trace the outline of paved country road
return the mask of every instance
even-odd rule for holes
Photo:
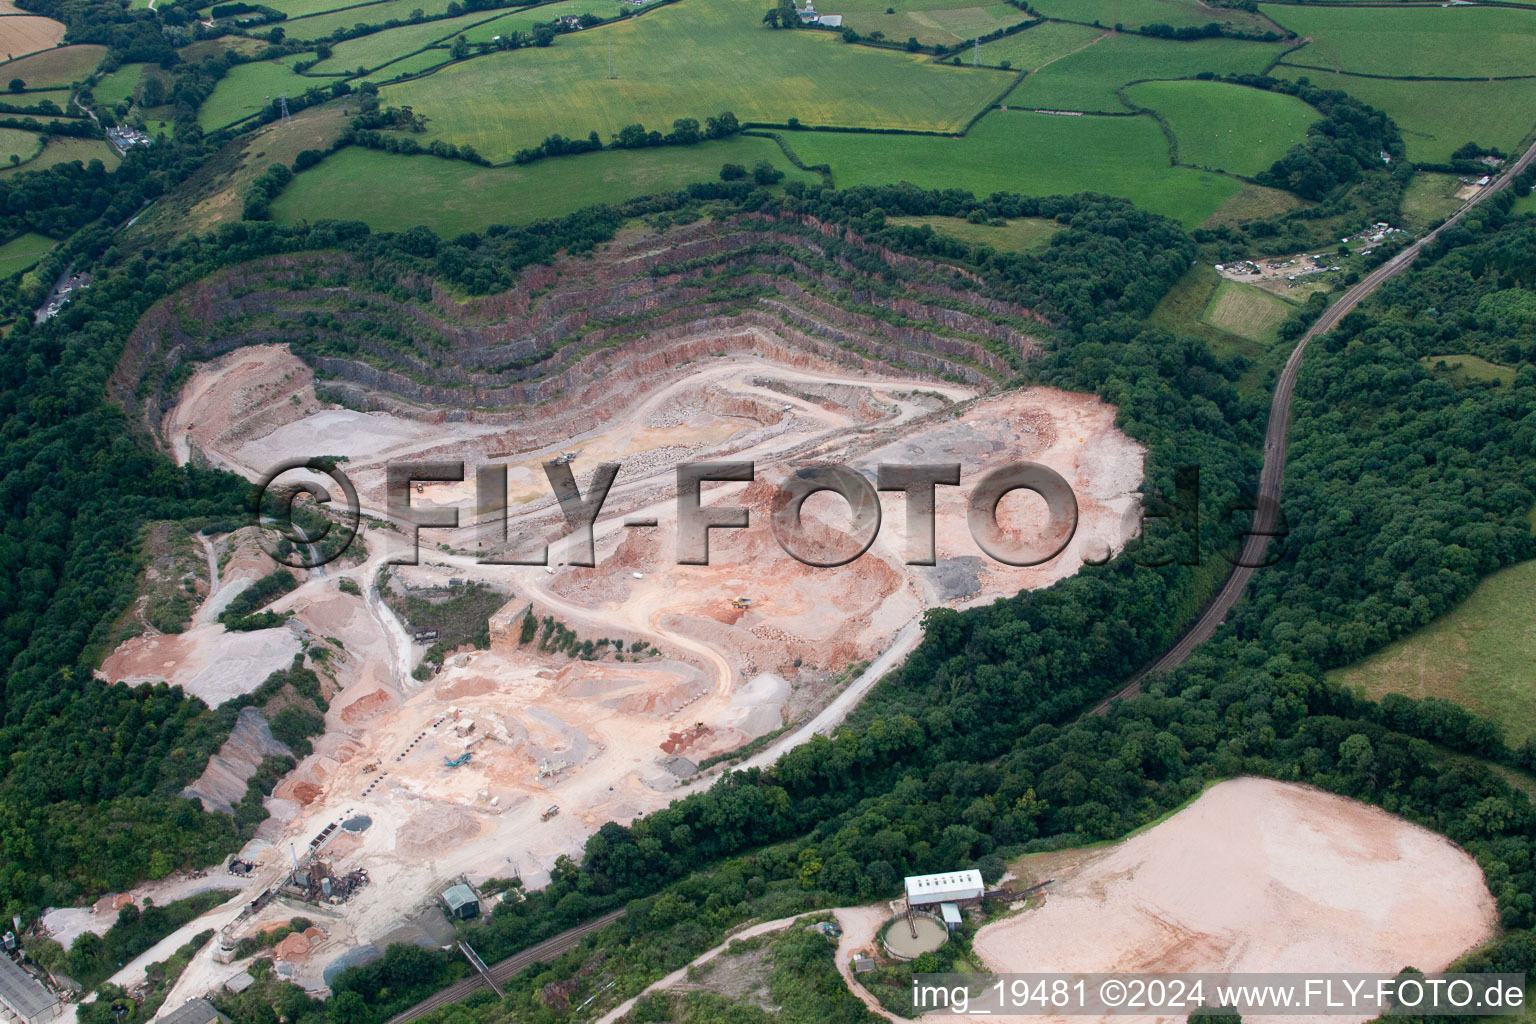
[[[1425,247],[1479,203],[1502,190],[1536,158],[1536,144],[1532,145],[1516,162],[1433,231],[1413,243],[1353,286],[1328,308],[1296,344],[1276,384],[1265,439],[1265,455],[1259,483],[1260,508],[1255,514],[1253,531],[1246,539],[1238,567],[1234,567],[1220,591],[1180,640],[1147,669],[1090,711],[1102,715],[1114,701],[1138,695],[1144,678],[1149,672],[1169,670],[1183,664],[1198,645],[1209,639],[1244,592],[1258,564],[1262,562],[1268,538],[1262,535],[1273,528],[1281,496],[1292,398],[1307,343],[1327,331],[1383,283],[1406,268]]]

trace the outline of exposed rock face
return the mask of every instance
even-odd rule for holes
[[[273,736],[267,721],[255,708],[245,707],[239,713],[236,724],[218,753],[210,759],[203,774],[180,794],[184,798],[200,800],[206,811],[232,813],[234,805],[244,796],[249,782],[264,758],[271,756],[292,756],[291,750]]]
[[[601,424],[606,399],[715,353],[751,351],[786,363],[932,375],[984,387],[1009,377],[1041,350],[1035,333],[1045,321],[1034,310],[986,295],[973,272],[888,251],[849,231],[805,219],[733,218],[674,229],[659,246],[654,235],[607,246],[594,255],[527,269],[517,286],[503,294],[462,301],[425,278],[396,276],[333,251],[272,257],[213,274],[151,308],[132,336],[110,385],[113,394],[153,429],[175,396],[163,393],[163,377],[184,358],[203,359],[256,343],[285,343],[316,371],[319,394],[346,405],[426,418],[536,424],[563,415],[562,431],[586,429]]]

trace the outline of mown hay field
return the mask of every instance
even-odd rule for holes
[[[0,16],[0,54],[17,57],[57,46],[64,37],[65,27],[63,23],[45,17],[22,15]]]
[[[908,181],[925,188],[962,188],[982,197],[996,191],[1041,195],[1096,191],[1124,197],[1144,208],[1177,219],[1187,227],[1197,226],[1240,190],[1241,182],[1234,178],[1170,165],[1166,138],[1152,117],[1067,117],[1011,110],[993,112],[981,120],[963,139],[822,132],[785,133],[786,141],[806,164],[829,163],[838,187]]]
[[[17,167],[6,166],[0,170],[0,176],[15,174],[27,171],[43,170],[61,163],[79,162],[85,164],[98,159],[108,169],[114,168],[120,161],[120,157],[110,145],[101,140],[60,137],[46,144],[41,154],[32,160]]]
[[[982,45],[980,51],[983,62],[998,66],[1006,61],[1013,70],[1032,71],[1052,61],[1057,60],[1098,40],[1107,37],[1105,30],[1083,25],[1063,22],[1044,22],[1028,29]]]
[[[1536,74],[1536,11],[1504,7],[1419,5],[1390,8],[1364,8],[1266,4],[1260,6],[1271,18],[1313,41],[1285,58],[1290,64],[1370,75],[1465,78]]]
[[[21,78],[28,89],[41,89],[53,87],[66,87],[74,82],[83,81],[96,67],[107,52],[107,47],[99,45],[72,45],[48,50],[0,64],[0,83],[7,83],[14,78]]]
[[[1387,114],[1400,127],[1409,159],[1417,162],[1448,163],[1454,151],[1469,140],[1511,152],[1536,123],[1536,79],[1463,82],[1378,79],[1280,65],[1275,71],[1276,76],[1294,80],[1305,77],[1318,86],[1341,90]]]
[[[1235,85],[1203,81],[1146,82],[1128,87],[1124,92],[1132,102],[1158,112],[1175,137],[1179,163],[1251,177],[1268,168],[1288,150],[1305,138],[1307,128],[1321,118],[1320,112],[1293,96]]]
[[[1031,0],[1031,7],[1049,18],[1100,25],[1108,29],[1118,24],[1133,30],[1150,24],[1165,24],[1175,28],[1197,27],[1216,22],[1244,32],[1280,31],[1265,17],[1238,9],[1217,9],[1194,0]]]
[[[850,46],[830,32],[772,31],[760,25],[761,11],[732,0],[701,0],[665,7],[623,23],[561,36],[553,46],[496,53],[448,67],[428,77],[383,89],[382,97],[389,105],[411,107],[430,118],[428,137],[471,146],[495,163],[507,160],[519,149],[537,144],[552,133],[582,138],[594,129],[606,140],[631,122],[666,131],[675,119],[732,111],[742,121],[782,123],[793,117],[805,124],[957,132],[1013,81],[1006,72],[930,65],[923,56]],[[617,76],[608,78],[610,42]]]
[[[1217,329],[1264,344],[1274,342],[1278,328],[1295,308],[1290,304],[1276,296],[1257,288],[1238,282],[1224,280],[1218,286],[1201,319]]]
[[[889,40],[902,42],[916,37],[922,44],[952,46],[1032,19],[1028,13],[1008,3],[978,3],[970,0],[815,0],[821,13],[842,15],[844,25],[864,35],[879,31]]]
[[[272,205],[273,219],[285,224],[324,219],[360,219],[379,231],[397,231],[423,224],[447,238],[494,224],[520,224],[561,216],[597,203],[617,203],[636,196],[677,189],[697,181],[716,180],[723,163],[737,163],[749,168],[760,160],[768,160],[792,180],[815,182],[819,178],[794,169],[771,139],[740,137],[692,146],[633,151],[607,151],[516,166],[489,168],[423,155],[406,157],[352,147],[327,158],[318,166],[300,174]],[[395,188],[380,189],[379,181],[393,181]]]
[[[1116,90],[1128,83],[1145,80],[1191,78],[1202,72],[1225,73],[1260,73],[1285,49],[1282,44],[1220,39],[1180,42],[1119,33],[1066,56],[1032,75],[1004,101],[1010,106],[1054,110],[1124,112],[1129,109],[1116,94]]]

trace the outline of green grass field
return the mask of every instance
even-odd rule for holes
[[[115,71],[103,76],[93,85],[91,90],[97,104],[114,107],[120,101],[131,98],[144,79],[145,74],[150,65],[139,63],[124,64]]]
[[[0,278],[10,278],[32,267],[54,244],[53,240],[39,234],[28,232],[0,245]]]
[[[0,177],[25,171],[42,170],[60,163],[79,162],[86,164],[93,160],[99,160],[110,170],[120,162],[120,158],[114,149],[104,141],[92,139],[57,138],[45,146],[41,155],[19,167],[6,167],[0,170]]]
[[[1399,9],[1264,5],[1260,8],[1278,22],[1313,41],[1287,57],[1287,63],[1374,75],[1467,78],[1536,74],[1536,11],[1498,7],[1426,5]]]
[[[1064,228],[1054,220],[1042,218],[1018,218],[999,226],[971,223],[962,218],[938,216],[889,217],[889,223],[912,226],[929,226],[936,232],[967,242],[986,245],[999,251],[1021,253],[1044,248],[1054,236]]]
[[[1394,692],[1416,697],[1434,696],[1450,700],[1503,723],[1506,741],[1517,745],[1536,732],[1536,680],[1530,668],[1536,661],[1536,560],[1507,568],[1485,579],[1465,602],[1433,622],[1354,665],[1328,673],[1332,681],[1362,690],[1372,699]]]
[[[303,76],[293,71],[291,65],[309,55],[292,55],[280,61],[267,61],[237,65],[230,69],[198,111],[198,124],[206,131],[229,125],[258,112],[281,95],[299,96],[312,86],[328,84],[330,79]]]
[[[1422,231],[1430,224],[1443,219],[1461,206],[1463,201],[1455,197],[1454,193],[1461,184],[1457,175],[1418,172],[1411,179],[1405,191],[1401,205],[1406,225],[1414,231]]]
[[[1195,81],[1145,82],[1127,87],[1125,93],[1132,102],[1156,111],[1165,121],[1177,141],[1177,162],[1251,177],[1268,168],[1290,148],[1304,139],[1307,127],[1320,118],[1319,112],[1296,98],[1279,93],[1222,83]]]
[[[1408,158],[1417,162],[1448,163],[1454,150],[1470,140],[1511,152],[1536,123],[1536,79],[1473,82],[1411,81],[1368,78],[1280,65],[1275,72],[1276,76],[1294,80],[1305,77],[1318,86],[1343,91],[1389,115],[1402,131]]]
[[[1031,0],[1031,7],[1049,18],[1088,23],[1097,23],[1107,28],[1119,24],[1133,30],[1151,24],[1165,24],[1175,27],[1202,26],[1211,22],[1223,23],[1240,30],[1257,32],[1274,31],[1276,27],[1262,16],[1235,9],[1216,9],[1193,0]]]
[[[350,147],[297,176],[272,206],[274,220],[286,224],[330,218],[365,220],[376,231],[399,231],[422,223],[448,238],[495,224],[517,224],[561,216],[600,202],[615,203],[641,195],[675,189],[697,181],[716,180],[723,163],[737,163],[748,167],[765,158],[789,175],[786,180],[816,181],[820,178],[793,169],[772,139],[738,137],[694,146],[634,151],[609,151],[537,162],[526,166],[486,168],[424,155],[407,157]],[[379,181],[396,181],[398,188],[379,189]]]
[[[1223,280],[1219,284],[1201,317],[1204,322],[1222,331],[1268,346],[1278,340],[1277,329],[1293,310],[1291,305],[1278,297],[1262,290],[1239,282]]]
[[[425,17],[432,17],[446,12],[450,0],[387,0],[385,2],[287,20],[283,25],[288,38],[302,40],[322,39],[339,29],[351,29],[359,24],[381,25],[391,20],[408,21],[413,11],[420,9]]]
[[[1495,381],[1502,384],[1512,384],[1516,378],[1517,370],[1513,367],[1493,363],[1474,355],[1466,354],[1444,354],[1425,357],[1420,362],[1438,372],[1440,363],[1446,363],[1446,372],[1468,379],[1482,381]]]
[[[496,18],[495,12],[476,12],[454,18],[409,25],[374,33],[337,44],[333,48],[333,56],[313,66],[308,74],[319,75],[348,74],[362,67],[371,71],[441,40],[448,40],[476,25]]]
[[[32,159],[41,148],[41,137],[38,133],[9,128],[0,128],[0,167],[9,166]]]
[[[0,64],[0,82],[8,82],[15,78],[21,78],[29,89],[40,89],[52,87],[66,87],[74,82],[83,81],[96,67],[107,52],[107,47],[98,45],[71,45],[57,48]]]
[[[516,32],[531,32],[536,24],[547,23],[567,15],[580,15],[590,13],[598,17],[611,18],[617,12],[618,4],[612,0],[564,0],[564,2],[522,9],[502,16],[463,33],[470,42],[489,42],[497,35],[506,35]]]
[[[887,39],[902,42],[913,36],[923,44],[951,46],[1029,20],[1027,13],[1007,3],[978,3],[974,0],[817,0],[823,13],[842,15],[844,25],[866,36],[879,30]],[[888,8],[894,9],[894,13],[886,14]]]
[[[1517,215],[1536,214],[1536,192],[1516,200],[1511,212]]]
[[[811,132],[785,134],[790,146],[808,164],[829,163],[838,187],[908,181],[925,188],[962,188],[984,197],[997,190],[1039,195],[1096,191],[1125,197],[1146,209],[1173,217],[1188,227],[1196,226],[1238,192],[1241,182],[1232,178],[1170,165],[1166,138],[1152,117],[1068,117],[1009,110],[989,113],[962,139]]]
[[[1222,73],[1259,73],[1284,49],[1283,45],[1221,39],[1180,42],[1119,33],[1061,59],[1032,75],[1006,99],[1007,105],[1038,109],[1122,112],[1128,109],[1114,91],[1126,83],[1144,80],[1192,78],[1202,71]]]
[[[554,46],[497,53],[445,68],[431,76],[382,90],[385,103],[411,107],[431,118],[429,136],[470,145],[497,163],[555,133],[578,138],[595,129],[606,138],[632,122],[665,131],[677,117],[703,118],[729,109],[742,121],[782,123],[793,116],[806,124],[957,132],[1013,80],[1004,72],[936,66],[915,55],[850,46],[830,32],[771,31],[760,24],[761,11],[738,0],[690,0],[611,26],[561,36]],[[611,41],[617,78],[607,78]]]
[[[265,5],[284,12],[291,18],[336,11],[352,6],[357,6],[357,0],[272,0]]]
[[[1084,47],[1105,34],[1102,30],[1087,26],[1062,22],[1045,22],[1025,30],[981,46],[982,61],[998,66],[1006,60],[1013,69],[1031,71]]]
[[[1245,182],[1239,192],[1200,225],[1209,228],[1271,218],[1311,205],[1290,192]]]

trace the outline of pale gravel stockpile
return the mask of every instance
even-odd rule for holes
[[[1438,971],[1494,933],[1496,908],[1476,861],[1449,840],[1371,806],[1301,786],[1255,777],[1223,781],[1165,822],[1093,857],[1053,885],[1043,906],[981,929],[973,946],[990,970],[1002,972],[1350,972],[1393,972],[1410,965],[1426,971]],[[1352,1018],[1328,1017],[1330,1024],[1343,1024]]]

